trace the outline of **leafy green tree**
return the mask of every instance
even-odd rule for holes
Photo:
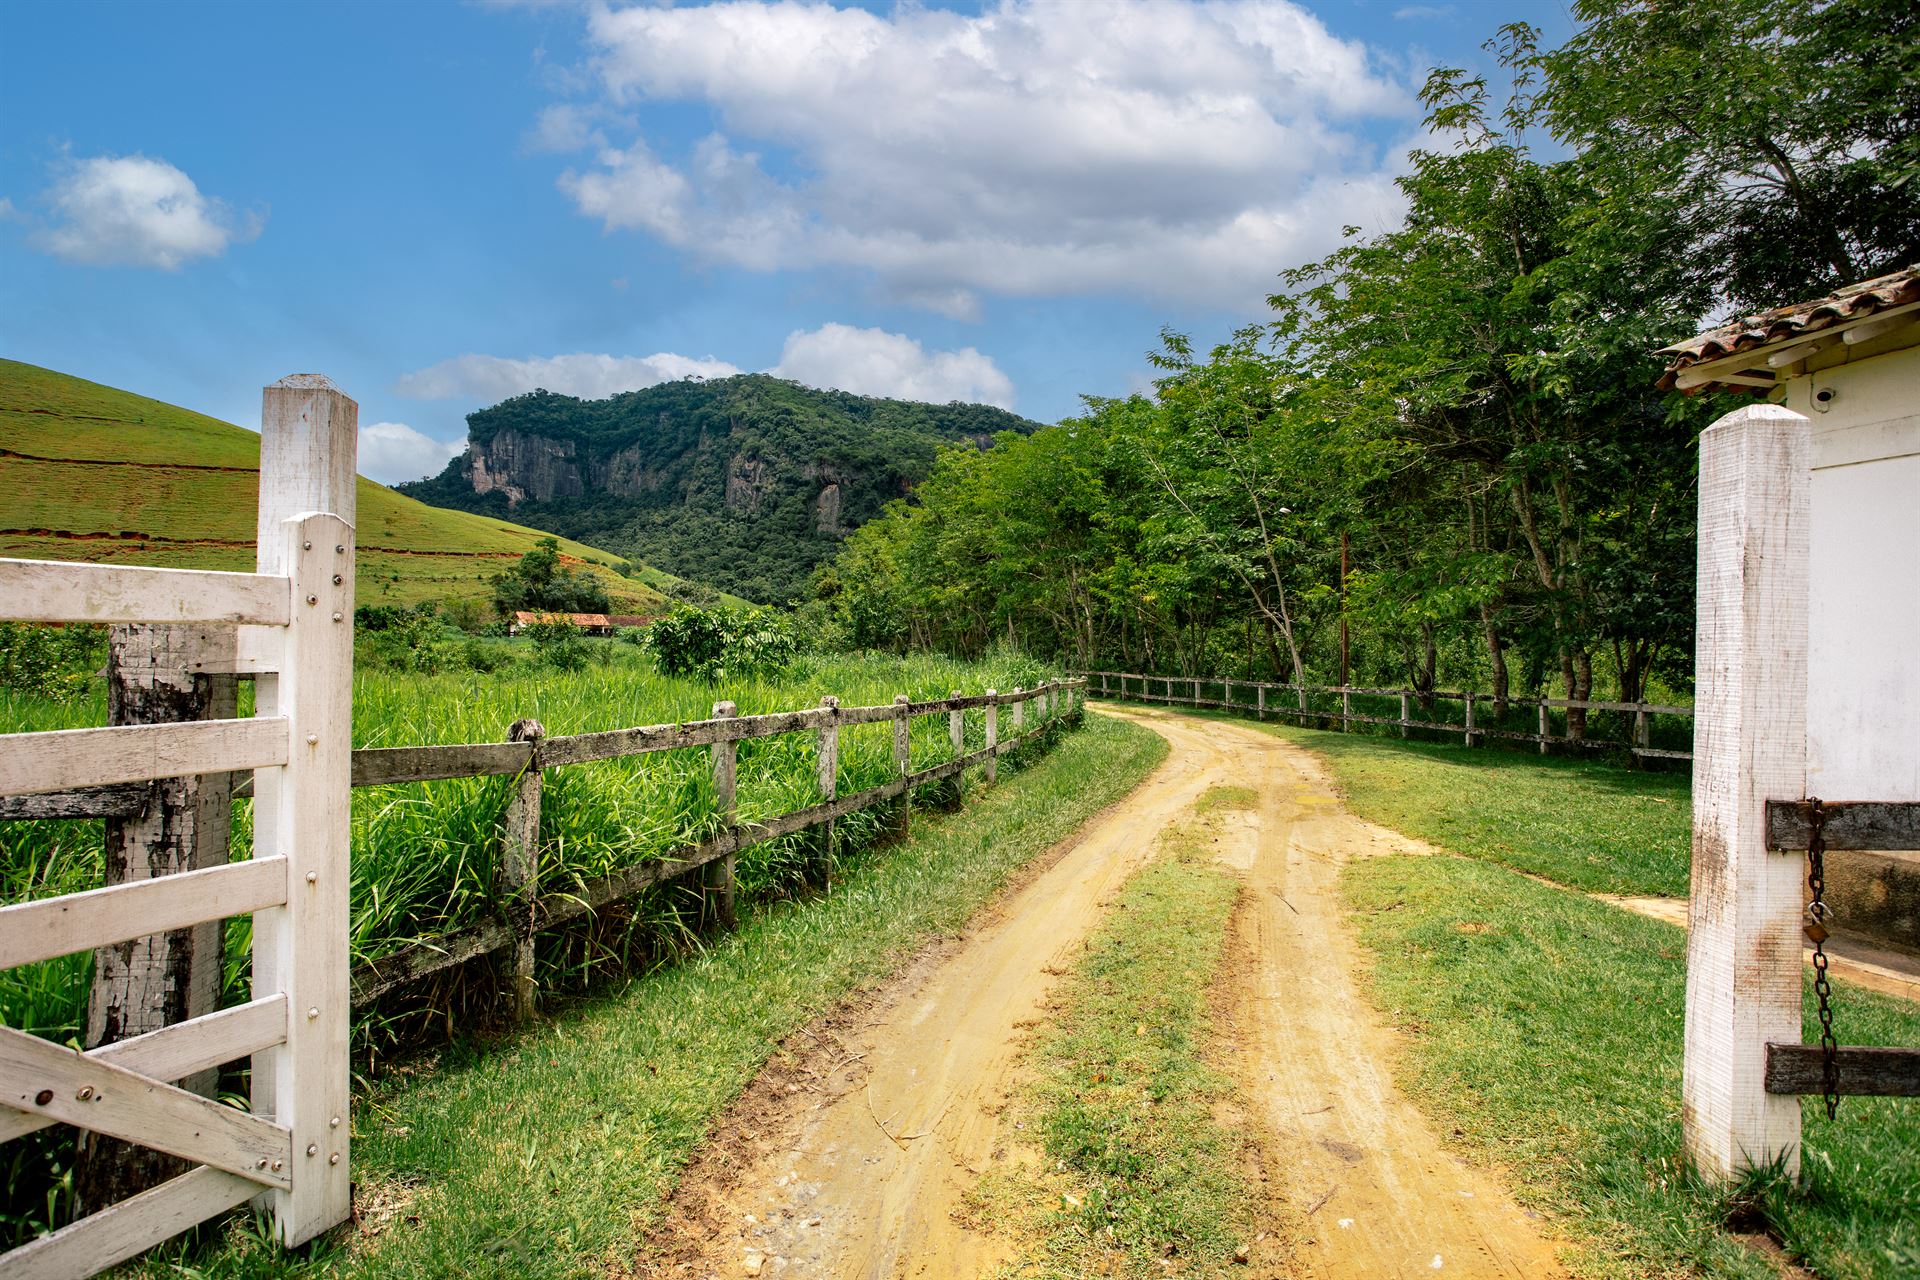
[[[588,573],[574,571],[563,564],[556,538],[543,538],[511,569],[492,578],[494,605],[501,618],[510,618],[516,611],[605,613],[610,608],[610,598],[604,586]]]

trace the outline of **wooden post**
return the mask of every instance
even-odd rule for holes
[[[1264,720],[1266,712],[1266,685],[1262,683],[1256,687],[1257,699],[1257,718]]]
[[[1803,856],[1767,853],[1764,801],[1804,796],[1809,577],[1810,431],[1807,419],[1778,406],[1755,404],[1721,417],[1700,439],[1695,748],[1693,767],[1693,833],[1682,1109],[1685,1153],[1707,1178],[1724,1179],[1780,1159],[1789,1175],[1798,1171],[1801,1101],[1764,1091],[1766,1044],[1800,1042],[1802,1029],[1801,892]]]
[[[512,1010],[516,1022],[530,1021],[536,1011],[535,957],[533,918],[538,896],[539,866],[539,833],[542,802],[543,774],[538,760],[539,743],[546,733],[538,720],[520,718],[508,728],[507,741],[532,743],[530,762],[515,781],[503,821],[502,855],[498,879],[499,892],[515,934]]]
[[[893,754],[897,772],[902,778],[910,774],[910,718],[906,709],[910,701],[909,695],[901,694],[894,698],[896,709],[893,719]],[[910,832],[911,786],[901,793],[898,814],[898,829],[903,837]]]
[[[1342,733],[1352,731],[1350,722],[1352,713],[1351,692],[1345,688],[1344,683],[1341,692],[1341,729]]]
[[[1548,704],[1543,696],[1538,704],[1539,754],[1544,755],[1548,754],[1548,740],[1550,733],[1550,720]]]
[[[949,712],[949,734],[954,757],[964,754],[965,734],[965,711],[956,709]],[[961,697],[961,691],[955,690],[949,695],[955,699]]]
[[[818,731],[817,748],[817,784],[822,800],[829,801],[837,799],[837,783],[839,728],[838,723],[828,723]],[[824,828],[825,851],[830,860],[836,850],[837,821],[829,819]],[[840,701],[835,695],[825,695],[820,700],[820,706],[831,711],[839,707]]]
[[[1409,726],[1410,718],[1409,695],[1406,690],[1400,690],[1399,695],[1399,714],[1400,736],[1404,739],[1409,738]]]
[[[990,701],[985,708],[985,749],[987,753],[985,764],[985,774],[988,784],[997,782],[998,705]],[[988,689],[985,694],[989,699],[998,697],[996,689]]]
[[[223,929],[217,921],[137,939],[96,951],[86,1027],[86,1047],[97,1048],[210,1013],[218,1007],[223,961]],[[111,630],[107,671],[109,724],[148,724],[232,718],[237,714],[233,629],[192,626],[126,625]],[[231,831],[232,776],[223,773],[162,779],[144,786],[145,804],[137,816],[107,819],[105,833],[105,885],[112,885],[225,864]],[[153,1149],[80,1130],[73,1189],[82,1212],[102,1208],[187,1170],[187,1163]],[[211,1097],[218,1073],[209,1069],[183,1079],[180,1087]]]
[[[1469,692],[1464,695],[1465,713],[1465,722],[1464,745],[1470,748],[1474,745],[1475,709],[1475,695]]]
[[[1197,709],[1201,701],[1200,680],[1194,679],[1192,682],[1192,698],[1193,704]]]
[[[254,771],[254,857],[286,856],[289,902],[253,916],[253,985],[256,999],[284,993],[288,1011],[286,1043],[252,1055],[252,1110],[291,1130],[291,1188],[267,1193],[281,1243],[297,1246],[346,1218],[350,1212],[349,1083],[349,879],[352,635],[357,405],[321,374],[287,377],[263,389],[257,570],[293,579],[291,623],[284,633],[281,670],[256,677],[256,715],[286,717],[291,732],[288,764]]]
[[[1304,685],[1295,685],[1296,699],[1299,720],[1302,726],[1313,723],[1306,714],[1307,708],[1307,697]]]
[[[1636,708],[1634,715],[1634,741],[1636,746],[1643,749],[1650,747],[1650,717],[1644,705]]]
[[[735,907],[735,854],[731,852],[709,863],[705,867],[704,888],[711,918],[724,929],[733,929],[737,922]],[[731,836],[736,824],[736,793],[737,741],[718,741],[711,745],[712,774],[717,814],[724,829]],[[731,700],[714,703],[712,714],[715,720],[737,716],[737,707]]]
[[[1024,724],[1025,701],[1022,696],[1023,688],[1017,685],[1013,691],[1013,700],[1011,704],[1011,739],[1017,739],[1022,735]]]

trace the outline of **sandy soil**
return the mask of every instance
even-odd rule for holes
[[[643,1269],[671,1276],[979,1277],[1005,1258],[1005,1243],[958,1213],[964,1192],[1017,1142],[1001,1119],[1025,1029],[1041,1017],[1058,974],[1072,964],[1117,888],[1151,855],[1156,837],[1212,785],[1251,787],[1258,803],[1222,824],[1218,856],[1249,880],[1233,947],[1233,1039],[1246,1110],[1266,1131],[1269,1167],[1292,1206],[1296,1253],[1286,1270],[1327,1280],[1393,1280],[1397,1277],[1559,1277],[1552,1244],[1491,1177],[1456,1158],[1390,1080],[1396,1038],[1361,999],[1352,976],[1360,957],[1342,920],[1334,884],[1341,864],[1355,856],[1426,849],[1348,815],[1313,757],[1257,730],[1133,708],[1109,710],[1151,726],[1172,742],[1172,755],[1135,794],[1088,826],[1047,869],[1001,901],[956,942],[925,958],[871,1001],[797,1037],[720,1128],[724,1136],[698,1158]]]

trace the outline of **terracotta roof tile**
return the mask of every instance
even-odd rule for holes
[[[1822,298],[1756,313],[1662,349],[1659,354],[1671,357],[1659,384],[1662,389],[1673,389],[1678,375],[1685,368],[1863,318],[1882,310],[1920,302],[1920,263],[1895,272],[1844,287]],[[1718,389],[1743,389],[1712,383],[1690,389],[1689,394]]]

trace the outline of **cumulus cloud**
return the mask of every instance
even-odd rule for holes
[[[231,244],[249,241],[260,233],[262,221],[256,213],[237,218],[221,201],[205,196],[187,174],[164,160],[136,154],[128,156],[103,155],[68,162],[46,197],[53,221],[34,238],[39,247],[65,260],[92,265],[127,265],[176,270],[191,259],[218,256]]]
[[[612,111],[643,102],[692,102],[711,108],[721,128],[682,157],[661,156],[645,137],[599,148],[592,164],[567,170],[558,181],[580,211],[612,230],[637,230],[708,260],[755,269],[849,267],[874,271],[888,296],[961,317],[977,314],[979,292],[1018,295],[1119,291],[1208,304],[1258,302],[1276,270],[1334,247],[1342,224],[1376,225],[1400,209],[1388,166],[1357,130],[1366,117],[1411,115],[1407,91],[1378,69],[1363,45],[1334,37],[1314,15],[1288,0],[1175,4],[1137,0],[1090,6],[1010,0],[975,16],[905,4],[884,15],[788,0],[727,0],[702,6],[593,9],[587,28],[604,107]]]
[[[1014,403],[1014,385],[991,358],[971,347],[950,351],[927,352],[919,341],[902,334],[829,322],[816,330],[794,332],[786,339],[780,362],[770,372],[814,387],[838,389],[859,394],[941,403],[953,401],[979,402],[1011,409]]]
[[[420,399],[458,399],[490,403],[540,388],[583,398],[596,399],[690,376],[713,378],[744,372],[740,368],[721,360],[660,353],[648,356],[616,356],[608,354],[575,353],[522,359],[468,353],[399,377],[395,389],[402,396]]]
[[[357,469],[359,473],[382,483],[391,484],[432,475],[440,471],[451,458],[462,452],[465,442],[437,440],[406,424],[393,422],[379,422],[359,428]]]

